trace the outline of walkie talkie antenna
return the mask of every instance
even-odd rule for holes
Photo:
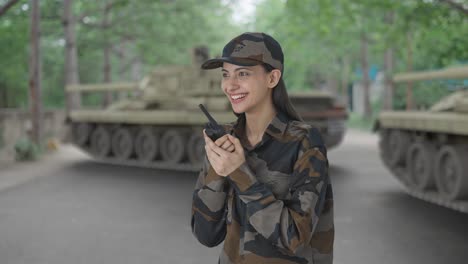
[[[217,126],[218,124],[214,118],[210,115],[206,109],[203,104],[199,104],[200,109],[201,109],[206,116],[213,125]]]
[[[214,141],[226,134],[226,133],[223,127],[219,125],[216,121],[208,112],[203,105],[204,104],[199,104],[200,109],[201,109],[208,119],[209,121],[205,126],[205,131],[206,135]]]

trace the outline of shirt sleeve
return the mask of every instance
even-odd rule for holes
[[[290,192],[290,199],[284,200],[277,199],[269,188],[256,180],[256,176],[246,163],[232,173],[228,177],[239,196],[246,206],[246,218],[249,225],[265,239],[290,254],[294,254],[304,246],[309,244],[319,219],[326,196],[329,181],[328,172],[328,161],[326,155],[326,149],[323,143],[316,145],[313,139],[320,135],[315,130],[302,140],[300,150],[291,175]]]
[[[206,246],[211,247],[217,246],[219,244],[224,240],[226,233],[226,200],[228,184],[226,178],[218,175],[216,173],[209,163],[206,155],[197,181],[193,195],[191,224],[192,232],[199,242]]]

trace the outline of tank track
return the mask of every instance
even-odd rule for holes
[[[165,158],[161,157],[160,143],[157,144],[158,148],[158,157],[149,159],[137,159],[136,149],[132,148],[133,150],[123,157],[118,155],[108,148],[112,148],[107,143],[107,149],[104,154],[99,152],[95,153],[96,149],[93,150],[91,140],[91,131],[98,131],[97,127],[102,126],[93,124],[91,130],[83,134],[86,136],[82,137],[78,136],[71,131],[80,132],[79,127],[70,127],[65,141],[73,145],[89,156],[93,162],[104,164],[119,165],[124,166],[168,170],[174,171],[195,172],[200,171],[202,162],[194,162],[193,157],[191,160],[188,148],[193,147],[193,145],[188,146],[187,144],[191,141],[186,139],[191,138],[192,134],[189,132],[193,129],[201,130],[203,128],[193,126],[179,127],[176,129],[180,134],[179,140],[182,137],[186,137],[183,141],[182,155],[180,152],[180,145],[178,149],[179,150],[176,158]],[[107,125],[109,133],[108,138],[120,128],[128,128],[131,126],[115,125]],[[146,127],[140,126],[133,126],[133,137],[137,131],[142,130]],[[162,141],[160,134],[158,137],[158,142]],[[169,133],[172,130],[170,129],[160,131],[165,131]],[[200,156],[200,153],[196,153],[197,157]],[[161,130],[163,127],[159,127]]]
[[[407,178],[407,173],[401,168],[392,168],[386,165],[390,170],[404,186],[405,191],[410,195],[421,200],[425,201],[457,211],[468,214],[468,201],[464,200],[457,200],[453,201],[443,197],[437,191],[433,190],[428,190],[423,192],[418,190],[410,189],[402,179]]]
[[[124,166],[137,167],[144,168],[159,169],[175,171],[193,172],[197,172],[201,170],[201,165],[197,166],[187,161],[186,162],[174,163],[158,160],[154,160],[150,162],[145,162],[134,159],[122,160],[112,157],[105,157],[107,158],[98,157],[91,152],[88,148],[84,148],[71,142],[75,146],[83,151],[92,158],[92,161],[103,164],[119,165]]]
[[[405,191],[410,195],[418,199],[463,213],[468,214],[468,198],[467,200],[468,185],[466,172],[468,168],[465,161],[468,156],[468,150],[465,136],[451,135],[440,133],[431,133],[412,130],[407,130],[391,128],[379,128],[379,142],[380,158],[385,166],[404,187]]]

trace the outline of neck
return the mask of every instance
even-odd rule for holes
[[[250,111],[245,113],[246,119],[246,135],[250,142],[251,143],[256,143],[260,141],[266,129],[276,115],[276,111],[272,103],[270,104],[266,104],[263,108],[256,111]]]

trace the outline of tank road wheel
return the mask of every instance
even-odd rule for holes
[[[385,156],[387,157],[390,166],[394,167],[404,162],[406,155],[407,150],[410,143],[410,138],[407,132],[396,130],[389,131],[388,140],[385,144],[385,148],[387,152]]]
[[[87,123],[74,123],[72,126],[72,130],[73,142],[79,146],[83,146],[88,142],[91,131],[91,124]]]
[[[111,148],[111,135],[109,129],[101,125],[100,125],[92,132],[91,137],[91,151],[93,155],[100,158],[104,158],[108,156],[110,152]]]
[[[135,139],[135,148],[136,154],[139,160],[145,162],[150,162],[156,159],[158,155],[159,151],[159,136],[157,132],[153,128],[149,127],[144,127],[139,130]]]
[[[381,129],[379,132],[379,139],[378,143],[380,151],[380,155],[383,162],[386,166],[391,167],[388,161],[390,160],[388,159],[389,153],[389,149],[388,145],[390,130],[386,129]]]
[[[130,158],[134,151],[134,147],[133,138],[132,134],[129,128],[121,127],[120,127],[113,133],[111,142],[112,146],[112,151],[116,157],[120,160],[126,160]]]
[[[204,138],[199,134],[201,133],[197,132],[192,134],[188,141],[187,146],[187,152],[188,158],[191,163],[192,164],[196,166],[201,166],[202,163],[204,159],[205,152],[204,147],[205,143]]]
[[[405,179],[410,188],[415,188],[418,190],[424,190],[430,188],[434,186],[433,167],[434,157],[435,159],[435,148],[432,144],[426,143],[417,142],[410,145],[406,156],[407,174],[407,179]]]
[[[448,198],[453,200],[468,197],[468,177],[466,177],[466,172],[468,171],[468,167],[466,163],[467,157],[468,159],[467,152],[463,149],[467,146],[444,146],[439,151],[436,158],[436,171],[435,175],[436,185],[439,192],[440,193]]]
[[[160,146],[161,154],[163,160],[172,163],[177,163],[181,162],[184,158],[185,154],[185,145],[186,141],[183,134],[179,131],[175,129],[169,129],[164,132],[161,138]]]

